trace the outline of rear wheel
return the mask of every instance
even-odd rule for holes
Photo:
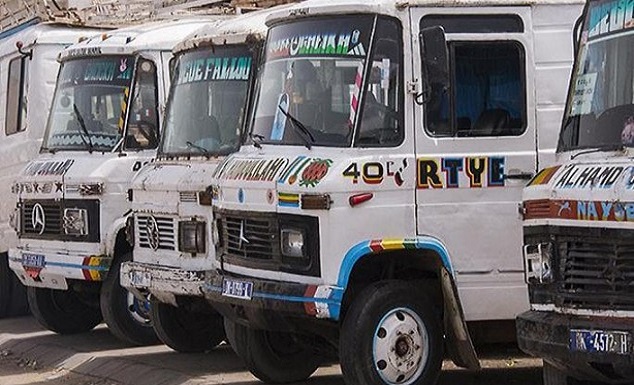
[[[319,366],[321,360],[314,352],[297,342],[294,334],[290,333],[266,331],[252,329],[228,320],[231,324],[227,329],[227,338],[234,350],[242,359],[252,374],[262,381],[268,383],[290,383],[304,380],[311,376]]]
[[[223,319],[221,315],[215,312],[205,313],[188,310],[188,308],[176,307],[157,301],[152,301],[150,317],[152,321],[154,329],[161,341],[174,350],[184,353],[194,353],[207,351],[212,349],[219,345],[225,338]]]
[[[383,281],[368,286],[354,300],[343,322],[340,339],[340,361],[345,384],[389,385],[404,384],[412,385],[434,384],[439,376],[443,355],[443,332],[441,326],[439,313],[421,291],[413,284],[401,281]]]
[[[118,261],[113,263],[103,284],[101,289],[100,302],[101,309],[104,319],[112,334],[121,340],[134,345],[148,345],[158,343],[158,338],[155,333],[149,316],[150,306],[148,301],[141,301],[134,297],[130,292],[120,285],[120,267],[122,262],[131,260],[131,253],[127,253],[121,257]]]
[[[91,330],[102,321],[102,316],[98,307],[90,305],[73,290],[66,290],[66,291],[43,288],[28,287],[26,291],[29,307],[35,318],[43,327],[60,334],[73,334],[85,332]]]
[[[575,385],[583,383],[578,381],[573,378],[569,376],[563,371],[559,369],[551,364],[547,362],[543,362],[543,385]]]
[[[11,304],[12,290],[12,273],[8,265],[8,260],[6,254],[1,254],[0,257],[0,319],[9,315],[9,309]]]

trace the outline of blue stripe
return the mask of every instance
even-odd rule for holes
[[[332,299],[328,298],[303,297],[299,296],[292,296],[280,294],[276,294],[260,292],[255,292],[252,294],[252,298],[268,299],[273,300],[286,301],[290,302],[313,303],[324,303],[330,305],[339,305],[340,300],[333,298]],[[208,290],[214,292],[221,293],[222,289],[221,287],[209,284],[205,284],[204,287]]]
[[[346,254],[342,262],[339,272],[337,286],[345,290],[348,284],[349,277],[356,263],[363,257],[374,252],[370,247],[370,241],[364,241],[352,247]],[[435,252],[439,255],[444,266],[453,275],[453,269],[448,252],[442,243],[436,239],[428,236],[422,236],[424,237],[409,238],[405,239],[403,243],[414,243],[417,250],[430,250]]]
[[[22,24],[10,29],[0,33],[0,40],[1,40],[10,36],[18,33],[34,25],[36,25],[40,23],[40,22],[39,18],[34,18]]]
[[[48,261],[44,263],[47,266],[52,266],[69,268],[94,271],[107,272],[109,269],[109,267],[101,266],[87,266],[75,264],[56,262],[48,262]]]
[[[278,201],[278,206],[283,207],[295,207],[295,208],[299,207],[299,202],[295,203],[286,202]]]

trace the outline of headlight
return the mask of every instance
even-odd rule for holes
[[[72,208],[68,208],[64,210],[63,225],[64,230],[66,235],[88,235],[88,213],[86,209]]]
[[[304,233],[302,230],[287,228],[283,228],[280,235],[281,245],[281,251],[283,255],[289,257],[302,258],[305,256],[304,249]]]
[[[523,252],[524,252],[525,270],[525,278],[527,283],[551,283],[553,278],[552,271],[553,249],[552,243],[539,243],[541,244],[524,245]]]
[[[195,254],[198,253],[206,253],[205,241],[206,229],[206,223],[197,221],[185,221],[183,222],[179,222],[179,251]]]

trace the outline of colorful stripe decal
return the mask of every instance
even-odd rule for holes
[[[291,207],[298,208],[300,204],[300,198],[299,194],[286,193],[278,192],[278,206],[283,207]]]
[[[349,127],[354,127],[354,126],[358,112],[360,95],[363,78],[364,64],[360,63],[357,69],[354,86],[350,102],[350,107],[349,122],[348,120]]]
[[[561,168],[561,165],[543,169],[537,174],[529,184],[531,186],[548,184],[557,171]]]
[[[524,202],[524,220],[537,219],[553,219],[606,222],[634,222],[634,202],[588,201],[566,200],[533,200]]]
[[[366,241],[357,244],[348,251],[345,256],[339,271],[337,286],[343,290],[347,287],[350,274],[358,260],[367,255],[380,253],[384,251],[405,250],[429,250],[437,253],[446,269],[453,275],[454,272],[447,249],[439,240],[428,236],[421,236],[423,237],[408,238],[381,239]]]
[[[278,183],[284,184],[295,168],[303,161],[307,158],[306,156],[302,155],[295,158],[286,169],[280,178],[279,177]]]
[[[83,276],[85,280],[90,281],[102,281],[105,277],[105,273],[107,273],[109,269],[109,265],[110,261],[109,259],[91,256],[92,257],[85,257],[81,267]]]
[[[123,131],[125,120],[126,113],[127,109],[127,105],[129,94],[130,89],[131,88],[127,87],[124,90],[124,98],[122,99],[121,106],[121,112],[118,124],[119,132],[123,134]]]

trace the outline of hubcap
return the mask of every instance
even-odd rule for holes
[[[374,362],[377,371],[385,383],[404,385],[410,384],[420,377],[426,365],[429,355],[429,337],[422,319],[412,310],[405,308],[399,308],[388,311],[378,325],[374,335],[373,352]]]
[[[127,304],[128,310],[135,321],[140,324],[146,326],[151,326],[151,321],[149,315],[150,308],[150,304],[148,300],[142,301],[138,300],[132,293],[128,292],[127,295]]]

